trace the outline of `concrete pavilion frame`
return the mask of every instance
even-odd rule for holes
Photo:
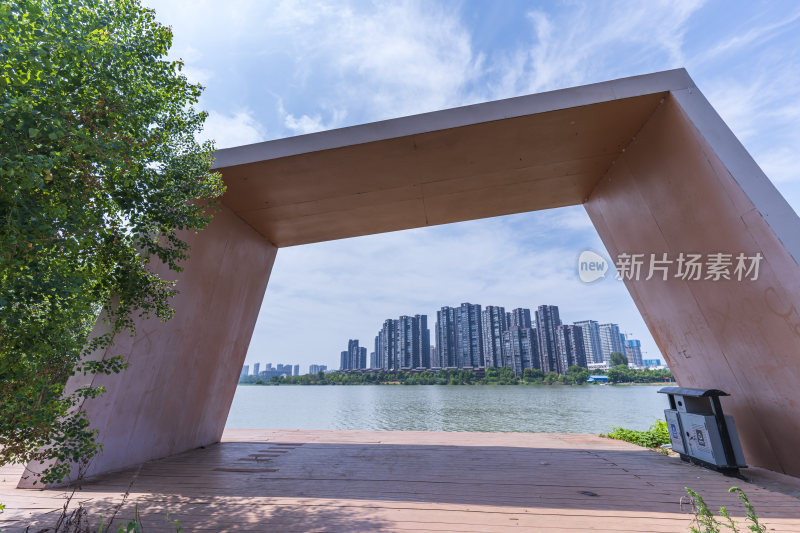
[[[83,404],[105,448],[90,464],[87,475],[112,471],[219,441],[278,248],[282,247],[530,211],[582,203],[612,258],[621,253],[760,253],[764,256],[757,281],[627,280],[626,285],[662,353],[682,386],[720,388],[732,394],[723,405],[735,417],[748,463],[800,477],[800,400],[795,393],[800,377],[800,220],[683,70],[679,69],[217,151],[215,164],[228,186],[220,212],[206,230],[190,237],[192,255],[179,277],[174,317],[170,322],[141,321],[137,337],[120,337],[110,353],[125,354],[131,366],[121,376],[72,377],[67,387],[81,386],[87,378],[107,387],[106,395]]]

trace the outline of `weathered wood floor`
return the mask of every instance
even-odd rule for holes
[[[118,506],[117,520],[130,518],[137,506],[147,532],[176,531],[172,521],[177,519],[185,531],[348,531],[591,531],[687,532],[692,516],[684,498],[686,485],[701,493],[715,510],[724,505],[741,518],[744,510],[726,490],[734,484],[743,487],[772,531],[800,531],[800,500],[789,495],[723,476],[629,444],[588,435],[495,433],[244,430],[227,430],[222,443],[84,482],[70,502],[73,507],[80,501],[90,511],[95,525]],[[0,469],[0,501],[8,506],[0,518],[0,531],[35,531],[54,525],[64,501],[65,490],[15,490],[21,467]]]

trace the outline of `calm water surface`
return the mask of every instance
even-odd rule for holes
[[[252,386],[238,386],[226,426],[232,428],[378,430],[598,433],[610,431],[611,425],[644,430],[657,418],[661,418],[668,403],[665,395],[657,394],[658,386],[385,386],[375,385],[353,386]]]

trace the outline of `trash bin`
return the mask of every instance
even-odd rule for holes
[[[696,389],[677,387],[666,387],[659,389],[659,393],[668,394],[670,409],[665,410],[665,417],[669,432],[673,450],[680,454],[682,460],[700,464],[726,474],[738,474],[738,469],[746,466],[733,416],[724,414],[719,397],[730,395],[718,389]]]

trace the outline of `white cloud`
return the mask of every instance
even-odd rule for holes
[[[704,52],[692,58],[693,64],[700,65],[716,59],[723,54],[728,54],[746,47],[752,47],[774,38],[781,32],[800,18],[800,12],[797,12],[787,17],[784,17],[779,20],[749,29],[741,34],[737,34],[722,40]]]
[[[311,116],[304,114],[297,118],[292,114],[288,113],[284,107],[282,99],[278,98],[278,113],[283,119],[283,125],[295,135],[307,134],[330,129],[340,126],[346,116],[346,111],[342,110],[334,110],[329,113],[330,117],[329,121],[325,122],[320,114],[315,114]]]
[[[496,58],[495,79],[492,87],[493,97],[505,97],[567,87],[609,78],[609,72],[615,73],[612,77],[638,74],[653,70],[681,67],[684,62],[682,47],[688,18],[702,5],[702,1],[687,0],[682,2],[662,1],[640,2],[593,2],[579,5],[565,13],[556,14],[535,10],[528,13],[533,38],[531,43],[518,48],[509,54],[501,54]]]
[[[214,140],[217,148],[224,148],[260,142],[265,140],[265,128],[247,111],[238,111],[231,115],[210,111],[206,120],[202,134],[199,136],[200,140]]]
[[[337,101],[349,110],[358,110],[366,120],[375,120],[434,110],[462,103],[464,85],[479,74],[481,58],[473,54],[469,33],[461,24],[457,16],[441,6],[420,2],[390,3],[356,6],[352,4],[320,2],[312,5],[281,4],[272,26],[288,41],[287,45],[299,56],[295,81],[302,86],[324,80],[324,99]]]

